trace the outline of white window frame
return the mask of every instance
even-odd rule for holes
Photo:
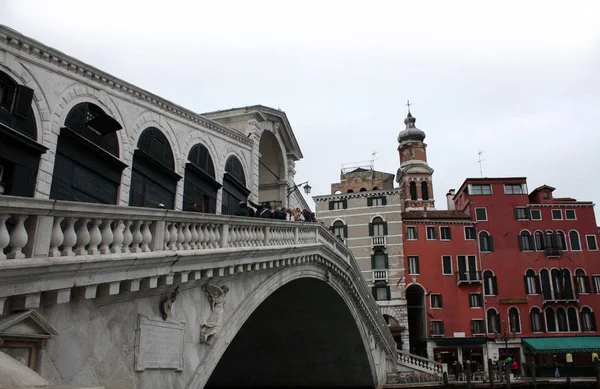
[[[450,226],[440,226],[439,229],[439,240],[442,241],[451,241],[451,230]],[[450,233],[450,239],[444,239],[442,236],[442,228],[447,228]]]
[[[568,242],[570,249],[570,251],[576,252],[580,252],[583,251],[583,247],[581,241],[581,236],[577,230],[569,230],[568,236],[567,234],[566,237],[568,237]],[[573,249],[573,247],[571,239],[571,232],[576,232],[579,246],[579,249],[577,250]],[[587,240],[586,243],[587,245]]]
[[[464,239],[468,241],[471,240],[477,240],[477,232],[475,226],[464,226]],[[474,237],[470,239],[466,237],[468,236],[467,235],[466,231],[470,228],[472,228],[474,232]]]
[[[585,235],[586,245],[588,251],[598,251],[598,244],[597,240],[596,235],[591,235],[591,234],[589,235]],[[589,248],[588,237],[592,237],[594,240],[596,248],[594,249]]]
[[[488,221],[487,208],[485,207],[476,207],[475,210],[475,217],[476,221]],[[477,210],[480,210],[483,209],[485,214],[485,219],[479,219],[477,214]]]
[[[527,269],[525,273],[525,276],[527,280],[527,289],[526,293],[528,296],[531,295],[538,295],[540,294],[538,290],[537,291],[536,278],[540,276],[537,274],[534,274],[534,276],[528,276],[527,274],[527,270],[534,270],[532,269]],[[541,285],[541,279],[540,281],[540,287]],[[535,293],[531,293],[532,290]],[[535,273],[535,269],[534,272]]]
[[[432,320],[430,321],[431,329],[431,336],[440,337],[444,336],[444,333],[438,334],[434,334],[433,331],[433,323],[436,322],[442,323],[441,325],[442,327],[444,322],[443,320],[435,319],[437,320]]]
[[[482,309],[483,307],[483,293],[469,293],[469,304],[471,309]],[[480,299],[481,305],[477,306],[471,306],[471,300],[472,296],[474,296],[476,295],[480,296]]]
[[[504,185],[504,194],[509,195],[521,195],[526,194],[522,183],[510,184],[512,183],[507,183],[505,184]],[[517,186],[521,189],[520,190],[521,193],[514,193],[514,187],[518,187]],[[507,187],[510,187],[511,189],[511,193],[507,192]]]
[[[443,307],[443,298],[442,301],[442,306],[438,307],[434,306],[433,304],[434,296],[440,296],[441,299],[442,294],[438,293],[433,294],[433,292],[430,296],[430,309],[442,309]]]
[[[436,226],[426,226],[425,228],[426,240],[433,241],[438,239],[434,237],[430,239],[429,236],[429,230],[432,229],[433,229],[434,232],[436,230]]]
[[[409,240],[418,240],[418,230],[416,226],[407,226],[406,229],[406,239]],[[409,233],[408,232],[410,228],[413,232],[414,231],[413,237],[409,237]]]
[[[565,220],[577,220],[577,216],[576,211],[575,209],[566,209],[565,208],[564,213]],[[573,211],[574,215],[574,218],[567,218],[567,212],[572,211]]]
[[[563,215],[562,209],[551,209],[551,214],[552,220],[564,220]],[[554,211],[556,211],[560,212],[560,218],[555,218],[554,215]]]
[[[593,293],[594,288],[596,291],[597,292],[593,294],[600,294],[600,274],[594,274],[592,275],[591,276],[591,280],[592,284],[593,284],[591,293]],[[595,285],[595,289],[594,287]]]
[[[533,220],[538,221],[542,220],[542,214],[541,209],[530,209],[530,216],[531,216],[530,220]],[[533,216],[534,212],[540,213],[539,214],[539,219],[534,218]]]
[[[415,257],[418,264],[419,260],[419,256],[413,255],[407,256],[408,258],[408,271],[409,275],[420,275],[420,263],[419,266],[419,273],[417,273],[413,272],[413,271],[416,266],[411,263],[411,259]]]
[[[529,318],[531,330],[532,333],[541,333],[545,332],[543,330],[546,326],[546,320],[544,312],[544,310],[536,306],[534,306],[530,308],[529,313],[530,318]],[[539,331],[533,331],[533,322],[531,319],[532,309],[537,308],[539,312],[539,314],[537,315],[539,322],[540,325],[537,327],[541,330]]]
[[[374,197],[373,199],[372,197],[371,203],[372,205],[370,206],[377,206],[375,207],[382,206],[383,206],[383,198],[381,197]]]
[[[517,210],[523,210],[524,212],[524,217],[520,217],[516,220],[530,220],[528,216],[529,216],[527,210],[528,209],[527,207],[517,206],[516,208],[515,206],[515,211],[517,214]]]
[[[485,335],[486,329],[486,321],[485,319],[477,318],[473,318],[472,317],[471,322],[475,321],[479,321],[483,322],[483,332],[472,333],[473,336],[480,335]],[[471,327],[472,329],[472,326]]]
[[[442,275],[450,275],[450,276],[454,274],[453,271],[453,265],[452,256],[450,255],[443,255],[441,256],[442,268]],[[444,273],[444,257],[446,257],[450,259],[449,264],[450,262],[450,273]]]
[[[493,185],[491,184],[470,184],[469,187],[469,194],[472,195],[493,195]],[[490,192],[489,194],[483,193],[483,190],[480,191],[482,192],[477,194],[473,193],[473,187],[479,187],[483,188],[485,186],[489,186],[490,190]]]

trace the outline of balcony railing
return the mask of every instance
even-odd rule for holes
[[[373,270],[372,273],[372,277],[373,281],[388,281],[388,270],[386,269],[380,269],[376,270]]]
[[[560,257],[561,253],[562,255],[562,251],[560,248],[556,247],[546,247],[545,249],[545,253],[547,257]]]
[[[576,294],[567,292],[567,293],[560,294],[556,294],[552,296],[548,296],[542,295],[542,301],[545,303],[567,302],[576,302],[580,300]]]
[[[386,241],[386,236],[372,236],[371,238],[372,242],[372,246],[376,247],[379,246],[386,246],[387,242]]]
[[[457,282],[457,284],[462,284],[481,283],[482,279],[482,275],[481,271],[467,271],[465,272],[456,272]]]

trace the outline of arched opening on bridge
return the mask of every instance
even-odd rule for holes
[[[207,383],[206,388],[228,388],[249,387],[272,388],[276,387],[349,388],[371,388],[375,386],[367,352],[355,321],[346,304],[333,288],[323,281],[305,277],[286,284],[269,296],[249,317],[226,350]]]
[[[277,139],[273,133],[269,131],[263,131],[259,145],[260,160],[259,161],[259,202],[265,203],[269,202],[273,208],[284,205],[286,182],[283,153]]]
[[[389,315],[383,315],[383,316],[393,337],[396,344],[397,349],[402,349],[402,343],[403,343],[401,334],[404,329],[395,318]]]
[[[215,180],[216,175],[213,161],[207,148],[201,144],[196,144],[190,151],[188,157],[188,162],[186,165],[184,183],[184,187],[183,210],[207,213],[216,213],[216,209],[217,191],[221,188],[221,184]]]
[[[425,291],[420,285],[412,284],[406,289],[407,309],[409,328],[409,336],[410,352],[417,355],[426,356],[426,347],[427,331],[426,324],[427,322],[425,316],[426,312],[425,299]]]
[[[221,213],[224,215],[235,215],[240,201],[246,201],[250,191],[246,186],[246,182],[245,173],[242,164],[238,158],[232,155],[227,159],[225,167],[225,173],[223,179],[222,202],[222,206]]]

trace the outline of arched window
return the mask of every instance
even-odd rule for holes
[[[417,200],[417,190],[416,183],[413,181],[411,181],[409,185],[410,195],[411,200]]]
[[[333,223],[333,234],[343,239],[347,238],[347,227],[343,222],[338,220]]]
[[[381,250],[376,250],[372,256],[372,269],[388,269],[389,265],[388,264],[388,255]]]
[[[553,309],[554,308],[549,307],[545,309],[546,323],[546,328],[548,332],[556,332],[556,322],[555,313]]]
[[[492,271],[487,269],[484,273],[484,291],[485,295],[497,295],[497,281],[496,276],[494,276]]]
[[[526,272],[524,279],[525,283],[525,289],[527,294],[539,294],[540,292],[540,281],[534,270],[530,269],[529,268]]]
[[[509,316],[510,330],[511,333],[521,333],[520,317],[518,309],[515,307],[511,307],[508,312]]]
[[[485,231],[481,231],[479,234],[479,239],[480,251],[485,252],[490,252],[494,251],[493,240],[489,233]]]
[[[114,156],[119,157],[119,147],[116,132],[122,128],[120,124],[108,115],[99,107],[93,103],[84,102],[76,105],[69,111],[64,124],[67,128],[90,141]]]
[[[588,277],[583,269],[577,269],[575,272],[575,286],[578,294],[583,294],[590,293],[590,282],[589,277]]]
[[[565,251],[567,250],[567,246],[566,237],[563,231],[556,231],[557,240],[558,248],[563,251]]]
[[[569,327],[569,331],[574,332],[578,332],[579,330],[578,317],[578,313],[576,308],[574,307],[570,307],[567,309],[568,323]]]
[[[558,331],[560,332],[564,332],[568,331],[568,322],[566,312],[564,308],[562,307],[558,307],[556,311],[556,314],[558,326]]]
[[[208,213],[216,213],[216,207],[217,191],[221,188],[221,184],[216,181],[216,176],[213,161],[207,148],[201,144],[197,144],[190,150],[185,172],[184,187],[183,211],[192,211]]]
[[[364,188],[360,188],[359,192],[363,192],[368,190],[367,189],[363,187]]]
[[[381,217],[375,217],[370,224],[370,236],[383,236],[387,235],[387,223],[385,223]]]
[[[4,72],[0,71],[0,122],[7,125],[10,128],[35,141],[37,140],[37,130],[32,106],[33,90],[23,85],[20,85]]]
[[[428,182],[426,181],[422,181],[421,184],[421,191],[422,199],[425,200],[429,200],[429,193]]]
[[[596,325],[595,316],[594,314],[589,307],[582,307],[580,315],[582,331],[596,331]]]
[[[544,240],[544,236],[543,232],[539,231],[536,231],[535,234],[535,242],[536,250],[543,250],[545,249]]]
[[[554,293],[550,277],[550,272],[546,269],[541,269],[540,272],[541,284],[543,295],[543,299],[546,300],[553,300]]]
[[[242,164],[238,158],[234,156],[230,156],[226,161],[225,172],[235,179],[245,187],[246,185],[246,180],[244,170]]]
[[[225,215],[234,215],[237,211],[238,206],[241,201],[246,201],[249,194],[250,194],[250,190],[246,188],[246,180],[244,170],[241,161],[236,157],[232,155],[227,160],[225,166],[225,173],[223,179],[222,202],[222,206],[221,213]]]
[[[353,189],[349,189],[348,188],[347,193],[354,193],[354,190]]]
[[[544,330],[544,318],[542,313],[539,308],[535,307],[533,308],[532,308],[530,313],[531,327],[532,332],[543,332]]]
[[[573,251],[580,251],[581,249],[580,241],[578,232],[572,229],[569,233],[569,239],[572,252]]]
[[[532,237],[529,231],[525,230],[522,230],[519,236],[519,242],[520,250],[523,251],[529,251],[533,250],[533,242]]]
[[[574,296],[570,270],[566,268],[561,269],[552,269],[551,276],[552,280],[552,284],[554,292],[554,300],[573,300]]]
[[[372,191],[373,190],[374,191],[378,190],[378,188],[377,186],[373,187]]]
[[[487,312],[488,333],[498,333],[501,331],[500,324],[500,316],[497,311],[493,308],[489,308]]]
[[[559,246],[557,240],[556,234],[555,234],[551,231],[545,231],[544,235],[545,239],[544,244],[546,250],[552,251],[557,250]]]

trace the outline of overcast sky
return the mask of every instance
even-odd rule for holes
[[[450,188],[458,188],[466,177],[479,177],[478,150],[484,150],[483,176],[527,176],[530,190],[545,183],[557,188],[555,195],[600,202],[600,18],[600,1],[495,1],[437,1],[238,1],[120,1],[1,0],[0,22],[59,50],[199,113],[259,103],[286,111],[305,158],[297,164],[296,182],[310,181],[314,195],[330,193],[330,183],[338,181],[342,163],[370,160],[372,151],[378,152],[375,169],[395,173],[399,165],[396,136],[404,128],[405,102],[410,98],[417,127],[425,131],[429,163],[434,170],[434,188],[438,209],[445,209],[445,192]]]

